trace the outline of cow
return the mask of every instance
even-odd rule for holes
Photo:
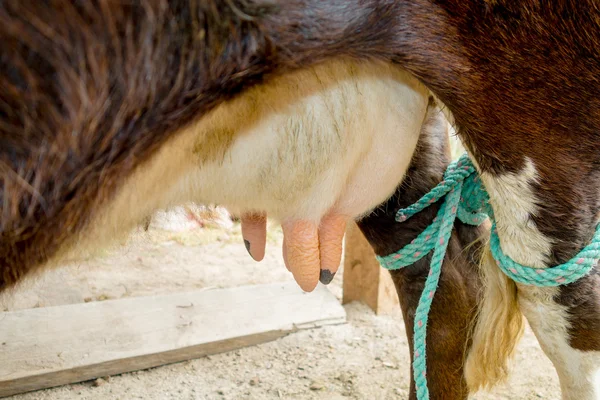
[[[110,226],[111,207],[128,190],[131,180],[185,137],[185,132],[210,118],[211,110],[243,99],[248,91],[279,77],[338,58],[400,66],[419,80],[447,109],[489,192],[503,251],[515,261],[538,269],[568,261],[591,239],[600,215],[598,131],[599,9],[595,1],[491,0],[142,0],[131,4],[115,0],[31,2],[4,0],[0,5],[0,164],[2,168],[1,266],[0,287],[9,287],[25,275],[66,256],[82,242],[95,243],[93,232],[102,220]],[[465,372],[469,386],[476,389],[496,382],[506,375],[506,361],[521,330],[523,312],[558,372],[564,399],[591,399],[600,396],[596,380],[600,359],[600,319],[599,278],[596,270],[574,283],[553,289],[518,285],[500,273],[493,261],[481,266],[485,288]],[[293,221],[290,232],[299,245],[288,244],[288,263],[302,287],[310,291],[321,275],[321,257],[314,247],[320,221],[333,222],[333,236],[339,237],[341,218],[327,209],[320,220],[302,213],[307,209],[289,202],[286,213]],[[353,164],[340,178],[355,174],[373,183],[397,166],[396,148],[371,146],[365,142],[363,156],[379,162],[378,166]],[[202,160],[218,160],[244,138],[231,129],[206,131],[195,151]],[[332,204],[377,204],[382,192],[342,190]],[[139,198],[152,198],[152,189]],[[255,214],[254,206],[242,211]]]

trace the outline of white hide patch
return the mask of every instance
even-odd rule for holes
[[[151,160],[137,168],[98,217],[70,248],[77,251],[63,251],[62,257],[80,256],[80,249],[94,249],[127,233],[156,210],[191,202],[222,205],[233,212],[260,210],[275,220],[298,219],[318,221],[332,208],[338,213],[352,217],[363,214],[387,199],[402,179],[412,157],[427,110],[428,90],[408,73],[392,66],[376,63],[341,62],[337,61],[281,77],[249,90],[234,100],[222,105],[194,125],[188,127],[163,146]]]
[[[526,157],[524,169],[517,174],[510,173],[501,175],[494,175],[487,173],[482,173],[481,178],[489,194],[496,218],[497,229],[503,251],[519,263],[533,267],[543,268],[547,266],[547,260],[551,250],[552,244],[537,228],[531,217],[537,212],[536,199],[531,186],[537,179],[536,169],[531,160]]]
[[[568,329],[567,308],[556,303],[553,298],[558,292],[559,288],[540,288],[518,284],[519,305],[538,339],[543,350],[553,363],[558,372],[563,400],[591,400],[600,399],[599,382],[600,354],[592,352],[584,352],[571,348],[568,339]],[[513,259],[521,264],[545,269],[552,244],[537,228],[530,216],[536,213],[536,200],[531,185],[537,178],[535,166],[530,159],[526,159],[524,169],[517,174],[507,174],[496,176],[486,173],[481,174],[481,178],[489,193],[494,210],[502,250]]]
[[[559,288],[541,288],[519,285],[519,304],[522,311],[528,320],[543,350],[553,363],[557,371],[561,386],[562,398],[566,400],[587,400],[600,399],[599,382],[600,355],[596,352],[585,352],[574,349],[568,343],[568,331],[569,323],[567,317],[567,309],[554,301],[552,297],[558,292]]]

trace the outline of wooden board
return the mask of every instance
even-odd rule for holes
[[[158,366],[274,340],[297,330],[345,322],[345,310],[328,290],[320,285],[313,293],[303,293],[294,282],[200,291],[162,296],[142,297],[0,313],[0,396],[4,396]]]
[[[345,244],[343,286],[343,305],[356,300],[366,303],[377,315],[388,314],[399,309],[399,300],[389,272],[382,268],[376,258],[375,254],[370,245],[356,224],[351,223],[346,231]]]

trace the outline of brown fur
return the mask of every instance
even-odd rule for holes
[[[0,5],[0,88],[0,164],[3,170],[0,196],[2,207],[0,254],[0,288],[12,284],[36,266],[41,265],[89,221],[105,200],[114,194],[122,180],[151,155],[173,134],[215,105],[236,93],[243,84],[258,80],[268,68],[252,66],[258,51],[268,54],[271,47],[254,23],[247,22],[233,2],[142,1],[129,4],[115,1],[87,2],[79,8],[69,0],[48,3],[9,1]],[[241,7],[246,14],[262,15],[268,7]],[[219,152],[210,140],[202,150],[207,158]]]
[[[600,160],[596,147],[598,137],[596,84],[600,30],[595,17],[599,12],[593,1],[543,3],[532,0],[517,2],[455,1],[438,5],[433,1],[360,2],[348,1],[290,1],[274,6],[270,2],[232,1],[183,1],[147,0],[131,5],[105,0],[78,7],[68,0],[25,4],[17,0],[3,2],[0,12],[2,48],[2,160],[4,168],[3,214],[4,250],[24,265],[37,264],[45,256],[26,253],[36,240],[52,242],[63,239],[63,233],[51,241],[38,237],[40,227],[52,218],[57,232],[66,232],[66,225],[76,230],[87,218],[83,210],[94,206],[117,187],[116,171],[122,176],[150,155],[170,135],[217,104],[263,78],[269,72],[304,66],[335,55],[365,56],[398,61],[422,79],[452,111],[461,133],[485,170],[518,169],[523,156],[531,157],[541,169],[540,198],[547,199],[535,221],[543,232],[557,239],[552,262],[564,261],[589,240],[600,207],[596,183],[600,177],[595,167]],[[17,257],[8,247],[21,247],[25,254]],[[22,273],[6,271],[8,283]],[[56,218],[69,208],[69,219]],[[561,225],[551,222],[560,215]]]
[[[487,231],[483,228],[468,226],[458,221],[455,226],[444,262],[439,284],[429,317],[427,344],[428,360],[427,372],[430,394],[432,399],[466,399],[469,393],[464,376],[464,355],[471,346],[470,329],[476,312],[478,296],[481,286],[478,269],[482,246],[480,240]],[[391,254],[411,242],[433,219],[440,208],[437,204],[417,214],[407,221],[399,224],[394,220],[397,210],[412,204],[442,180],[444,169],[449,164],[446,130],[426,130],[433,121],[429,121],[425,122],[424,129],[406,176],[394,196],[370,215],[359,221],[359,226],[379,256]],[[410,346],[412,363],[414,315],[430,269],[431,253],[411,266],[395,271],[390,271],[398,293]],[[415,399],[416,393],[411,369],[410,399]]]
[[[585,351],[598,351],[600,347],[600,290],[600,272],[596,268],[592,274],[569,285],[561,287],[560,293],[555,300],[560,304],[567,306],[569,310],[569,320],[570,324],[569,331],[569,340],[570,344],[573,348]]]

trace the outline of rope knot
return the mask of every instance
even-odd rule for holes
[[[487,219],[487,214],[491,212],[489,208],[489,198],[473,165],[467,155],[463,155],[457,162],[451,164],[447,169],[444,174],[443,180],[433,189],[414,204],[404,209],[399,210],[396,215],[396,222],[404,222],[417,213],[444,198],[453,191],[460,191],[460,200],[456,207],[457,216],[463,222],[472,225],[478,225]]]

